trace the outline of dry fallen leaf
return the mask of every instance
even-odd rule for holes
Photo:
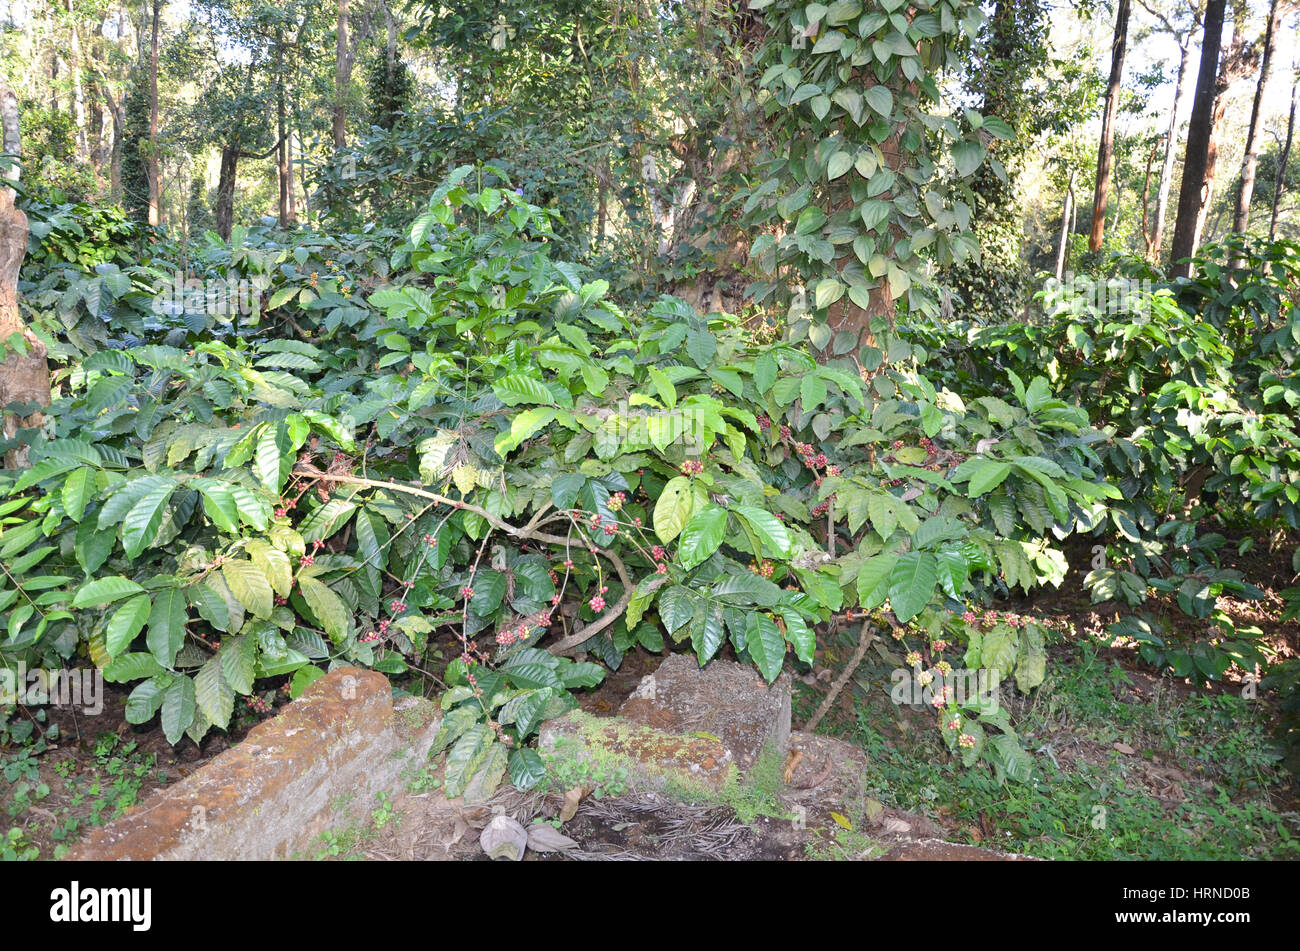
[[[559,818],[562,823],[571,820],[576,814],[584,794],[584,790],[580,787],[576,787],[567,791],[564,796],[564,803],[559,814]]]
[[[883,824],[883,830],[887,833],[905,834],[911,831],[911,827],[909,823],[897,818],[892,817],[885,820]]]
[[[563,834],[557,829],[545,823],[535,823],[528,828],[527,839],[528,848],[538,852],[548,852],[561,851],[577,847],[578,843],[573,839]]]
[[[802,760],[804,753],[800,750],[792,750],[788,755],[783,774],[783,780],[787,785],[791,783],[795,772]]]
[[[1134,748],[1126,744],[1117,742],[1113,746],[1114,749],[1125,755],[1133,755],[1135,752]]]

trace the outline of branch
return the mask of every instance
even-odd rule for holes
[[[392,490],[476,514],[498,530],[522,541],[535,540],[561,545],[568,545],[572,539],[539,530],[540,520],[549,508],[549,503],[538,511],[527,525],[520,527],[508,523],[479,506],[402,483],[370,479],[326,472],[308,463],[298,463],[292,470],[293,474],[305,479]],[[623,588],[623,594],[615,605],[596,620],[579,628],[548,649],[553,653],[560,654],[569,652],[602,631],[621,616],[630,603],[634,588],[623,562],[616,552],[589,544],[588,550],[611,561]]]
[[[279,140],[263,153],[259,154],[248,153],[236,149],[235,153],[238,157],[255,160],[261,160],[269,157],[271,153],[278,149],[288,136],[287,132],[285,136],[281,136]]]
[[[849,662],[836,680],[813,716],[803,728],[803,732],[812,733],[824,717],[863,659],[870,644],[876,640],[876,634],[869,621],[864,623],[860,632],[858,645]]]

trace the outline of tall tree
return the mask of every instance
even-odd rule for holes
[[[1262,107],[1273,59],[1275,55],[1278,35],[1279,0],[1271,0],[1265,32],[1259,78],[1256,87],[1248,129],[1232,230],[1235,234],[1244,235],[1249,224],[1249,209],[1254,190],[1258,156],[1258,144]]]
[[[1198,220],[1209,185],[1207,175],[1226,0],[1207,0],[1205,12],[1201,54],[1189,127],[1174,235],[1172,241],[1170,271],[1171,276],[1187,276],[1190,272],[1190,258],[1196,250]]]
[[[148,177],[148,225],[155,226],[159,225],[159,202],[161,189],[158,150],[159,114],[158,87],[158,50],[162,0],[152,0],[152,11],[150,33],[149,78],[149,150],[146,164]]]
[[[1114,127],[1120,91],[1131,7],[1131,0],[1118,0],[1116,20],[1112,44],[1111,67],[1107,89],[1099,149],[1092,224],[1088,249],[1094,253],[1100,251],[1103,244],[1109,182],[1114,155]]]
[[[1275,176],[1269,233],[1270,242],[1276,237],[1281,196],[1286,174],[1293,138],[1297,108],[1297,101],[1300,96],[1300,82],[1293,76],[1292,92],[1285,143],[1279,157]]]
[[[16,189],[21,168],[15,163],[6,168],[0,178],[0,355],[0,408],[15,403],[49,405],[50,380],[44,345],[22,321],[18,305],[17,279],[26,248],[28,233],[28,217],[16,204]],[[17,96],[9,86],[0,84],[0,150],[14,156],[21,155]],[[39,411],[23,416],[4,412],[2,432],[6,442],[12,441],[20,428],[39,426],[43,419]],[[27,449],[26,445],[9,448],[4,455],[4,467],[15,468],[26,465]]]
[[[352,66],[348,35],[349,31],[349,0],[338,0],[337,7],[335,93],[335,99],[332,125],[333,143],[336,150],[341,150],[346,147],[346,123],[348,94],[350,85]]]
[[[1217,165],[1219,154],[1219,141],[1224,128],[1229,99],[1228,92],[1236,82],[1253,74],[1259,58],[1259,45],[1252,41],[1249,30],[1250,8],[1248,0],[1230,0],[1232,33],[1230,41],[1221,53],[1218,74],[1216,79],[1205,174],[1205,186],[1201,194],[1195,224],[1193,251],[1200,247],[1211,207],[1214,183],[1217,179]]]
[[[1188,87],[1186,80],[1191,61],[1194,33],[1200,21],[1202,0],[1181,3],[1180,11],[1187,19],[1167,15],[1157,4],[1146,0],[1138,1],[1178,43],[1179,57],[1173,101],[1163,145],[1163,155],[1152,229],[1147,240],[1147,259],[1153,262],[1159,259],[1163,248],[1178,140],[1179,118],[1182,113]]]
[[[1067,244],[1074,201],[1074,184],[1077,172],[1071,169],[1069,180],[1066,186],[1055,267],[1055,277],[1058,282],[1062,280],[1067,253]]]

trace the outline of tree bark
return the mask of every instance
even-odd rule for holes
[[[1255,93],[1240,176],[1240,181],[1232,229],[1234,234],[1245,235],[1249,221],[1249,207],[1253,196],[1258,158],[1258,140],[1263,98],[1266,92],[1271,65],[1276,50],[1277,34],[1276,24],[1278,13],[1278,0],[1273,0],[1270,4],[1259,77]]]
[[[1254,46],[1247,38],[1246,27],[1249,12],[1248,0],[1232,0],[1233,31],[1227,50],[1222,55],[1216,82],[1203,191],[1195,222],[1194,249],[1201,247],[1213,196],[1213,187],[1217,176],[1218,144],[1228,105],[1227,93],[1237,80],[1253,73],[1257,54]]]
[[[1190,258],[1196,251],[1197,227],[1203,198],[1208,190],[1207,175],[1220,52],[1226,0],[1207,0],[1201,54],[1187,142],[1177,215],[1171,250],[1170,276],[1187,276],[1190,272]]]
[[[1148,259],[1153,262],[1159,259],[1163,248],[1166,222],[1174,169],[1178,127],[1178,117],[1181,111],[1186,89],[1185,80],[1191,56],[1191,33],[1180,38],[1180,58],[1169,125],[1167,132],[1152,233],[1147,250]]]
[[[1100,252],[1103,243],[1108,190],[1114,149],[1114,127],[1118,104],[1127,39],[1127,34],[1131,5],[1130,0],[1119,0],[1112,46],[1111,70],[1107,90],[1099,151],[1092,224],[1088,249],[1093,253]]]
[[[16,204],[16,191],[8,184],[18,182],[19,168],[15,165],[6,171],[0,185],[0,408],[16,402],[45,406],[49,404],[50,380],[45,347],[22,321],[18,305],[17,281],[26,246],[28,231],[27,215]],[[14,155],[21,155],[17,96],[7,85],[0,85],[0,122],[2,151]],[[3,414],[2,432],[5,439],[12,439],[20,429],[42,425],[44,417],[39,411],[23,417],[8,413]],[[5,468],[21,468],[27,464],[28,447],[22,446],[5,452],[4,463]]]
[[[1300,94],[1300,84],[1293,80],[1293,87],[1285,143],[1279,158],[1275,177],[1269,234],[1269,240],[1273,241],[1276,237],[1281,194],[1286,175],[1286,171],[1292,144],[1297,108],[1297,98]]]
[[[70,32],[69,43],[69,68],[73,84],[72,109],[75,127],[75,142],[76,156],[78,163],[83,165],[89,162],[90,154],[88,139],[86,102],[81,74],[82,68],[79,33],[74,14],[73,0],[65,0],[64,9],[68,16]]]
[[[150,226],[157,226],[159,222],[159,200],[160,196],[159,165],[157,150],[159,121],[158,120],[158,50],[161,4],[163,0],[153,0],[152,7],[149,81],[150,85],[149,154],[147,161],[148,189],[148,222]]]
[[[233,226],[233,206],[239,150],[236,146],[224,145],[222,149],[215,205],[215,229],[223,241],[229,241]]]
[[[1072,170],[1066,190],[1055,269],[1055,277],[1058,282],[1062,280],[1067,252],[1067,247],[1074,197],[1073,189],[1077,173]]]
[[[1141,225],[1144,242],[1150,258],[1150,251],[1153,245],[1152,236],[1150,229],[1149,202],[1150,184],[1154,162],[1157,152],[1158,145],[1154,142],[1148,155],[1141,199]]]
[[[281,228],[288,228],[290,219],[289,200],[289,150],[286,132],[287,121],[285,96],[283,38],[277,30],[276,55],[276,81],[278,160],[277,166],[278,188],[278,223]]]
[[[349,21],[349,0],[338,0],[337,9],[335,99],[333,118],[333,142],[335,150],[343,150],[346,146],[346,119],[348,95],[351,77],[351,59],[348,41]]]

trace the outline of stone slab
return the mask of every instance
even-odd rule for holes
[[[544,723],[539,734],[539,750],[544,759],[588,767],[596,774],[611,776],[615,770],[624,770],[627,787],[673,795],[698,790],[716,793],[723,791],[736,775],[734,760],[728,750],[716,737],[675,734],[617,717],[596,717],[576,710]]]
[[[121,818],[96,830],[70,851],[69,860],[261,860],[287,857],[307,848],[319,832],[335,823],[339,802],[372,801],[378,792],[395,790],[411,764],[424,762],[440,721],[434,705],[421,700],[404,699],[401,710],[395,710],[388,679],[376,672],[344,667],[324,675],[279,714],[253,728],[241,743],[223,752],[190,776],[157,792]]]
[[[701,669],[694,658],[685,654],[674,654],[664,660],[654,673],[646,676],[617,712],[623,719],[673,734],[708,734],[716,737],[743,773],[751,769],[766,749],[785,754],[791,730],[791,683],[789,673],[783,673],[770,687],[755,668],[726,660],[714,660]]]

